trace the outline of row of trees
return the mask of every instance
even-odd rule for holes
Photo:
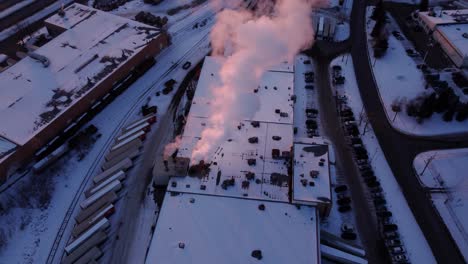
[[[459,98],[450,87],[438,93],[434,92],[430,93],[425,93],[409,101],[406,105],[406,113],[410,116],[415,117],[420,124],[426,119],[430,118],[435,113],[439,113],[443,114],[443,121],[449,122],[454,119],[460,122],[466,120],[468,117],[468,103],[460,102]],[[392,109],[397,112],[402,109],[397,107],[404,104],[403,100],[396,100],[392,105]]]
[[[375,7],[371,16],[371,19],[375,20],[376,22],[372,31],[370,35],[371,35],[373,42],[374,57],[379,58],[383,56],[386,52],[388,48],[388,39],[389,35],[388,31],[386,27],[386,12],[383,5],[383,1],[380,0]]]

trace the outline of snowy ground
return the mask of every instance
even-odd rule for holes
[[[381,100],[386,111],[387,117],[394,127],[405,133],[417,135],[437,135],[464,132],[468,132],[468,121],[462,122],[453,121],[451,122],[443,122],[441,114],[434,113],[431,118],[427,119],[421,124],[417,123],[416,118],[407,116],[404,106],[402,111],[395,116],[395,112],[392,111],[391,106],[394,101],[400,99],[413,99],[425,91],[433,91],[431,90],[425,90],[425,81],[422,72],[416,67],[418,63],[406,54],[406,48],[412,48],[411,44],[407,41],[402,42],[397,40],[391,33],[389,37],[389,47],[386,53],[382,58],[376,59],[374,58],[369,35],[374,26],[375,21],[368,18],[372,12],[372,7],[368,7],[366,15],[367,19],[368,45],[368,49],[369,55],[373,69],[374,77],[378,85]],[[390,24],[387,24],[390,31],[397,30],[401,32],[393,18],[388,14],[390,18]]]
[[[468,186],[468,181],[466,177],[466,164],[468,161],[468,149],[455,149],[453,150],[441,150],[425,152],[418,155],[415,159],[413,164],[416,172],[418,173],[420,181],[429,188],[433,189],[431,195],[433,202],[439,213],[464,256],[465,260],[468,260],[468,201],[466,193]],[[436,191],[438,190],[446,190],[444,191]]]
[[[53,171],[47,172],[53,180],[50,187],[54,189],[49,205],[43,210],[37,209],[37,206],[29,206],[20,209],[20,204],[16,201],[17,191],[13,188],[1,193],[0,198],[3,207],[10,202],[12,209],[0,218],[1,231],[7,239],[7,245],[0,250],[0,260],[8,259],[8,263],[44,263],[66,212],[74,197],[70,194],[79,191],[85,176],[94,175],[103,155],[117,133],[124,124],[136,118],[139,111],[139,106],[145,103],[148,96],[153,95],[152,101],[158,105],[160,114],[164,112],[170,102],[171,96],[154,97],[155,92],[161,89],[164,82],[171,78],[181,81],[187,71],[183,70],[180,65],[187,60],[197,61],[204,57],[208,50],[208,31],[206,27],[185,33],[173,39],[173,44],[164,50],[157,58],[157,64],[93,119],[92,123],[98,127],[102,136],[94,145],[84,160],[78,162],[75,155],[71,155],[67,158],[62,159],[58,164],[64,164]],[[21,182],[27,183],[35,176],[31,174],[24,177]],[[67,234],[65,233],[62,244],[67,240]],[[66,230],[71,231],[71,223]],[[22,186],[19,182],[16,186]]]
[[[339,95],[345,95],[347,99],[347,104],[351,107],[358,122],[360,123],[359,127],[362,140],[368,150],[371,163],[376,176],[380,181],[387,203],[387,207],[393,214],[393,222],[399,225],[400,236],[404,245],[408,252],[408,256],[412,263],[435,263],[435,259],[427,242],[413,215],[391,170],[379,145],[378,141],[373,132],[370,124],[367,125],[366,132],[363,136],[366,121],[365,113],[361,115],[363,107],[356,81],[351,56],[348,54],[332,60],[331,66],[336,65],[341,65],[342,69],[342,74],[346,79],[345,84],[335,87]],[[359,122],[361,118],[363,122]]]

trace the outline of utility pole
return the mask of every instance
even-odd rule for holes
[[[395,114],[392,120],[392,124],[394,122],[398,113],[399,112],[395,111]]]
[[[366,121],[364,122],[366,122],[362,136],[363,135],[365,135],[367,131],[368,123],[369,125],[369,121],[367,118]]]
[[[427,168],[432,161],[435,157],[437,153],[436,153],[430,157],[427,161],[424,168],[423,169],[420,174],[420,176],[423,176],[424,173]]]

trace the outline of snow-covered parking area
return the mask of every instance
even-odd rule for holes
[[[370,164],[377,178],[380,182],[386,202],[386,207],[393,213],[392,222],[398,225],[398,230],[403,244],[407,251],[407,255],[412,263],[435,263],[435,259],[429,246],[409,207],[403,194],[386,160],[382,150],[375,135],[370,124],[367,124],[366,115],[363,110],[363,106],[356,80],[354,70],[352,59],[348,53],[333,60],[330,67],[337,65],[341,66],[341,75],[345,77],[345,83],[342,85],[336,85],[335,88],[339,97],[344,98],[354,114],[358,126],[362,141],[369,154]]]
[[[468,121],[460,122],[454,120],[450,122],[443,121],[442,114],[434,113],[429,119],[425,119],[422,123],[418,123],[415,117],[411,117],[406,114],[406,109],[403,105],[401,113],[396,113],[392,111],[392,104],[399,100],[408,101],[415,98],[425,92],[431,92],[433,89],[425,89],[426,83],[422,72],[417,67],[415,60],[407,55],[406,48],[401,41],[396,39],[394,35],[390,34],[388,41],[389,46],[384,56],[380,58],[374,58],[370,34],[375,25],[375,21],[369,18],[372,13],[373,7],[368,7],[366,14],[367,23],[366,24],[368,43],[367,47],[373,70],[373,74],[377,84],[381,101],[382,102],[388,118],[393,127],[407,134],[422,135],[438,135],[464,132],[468,132]],[[390,30],[397,29],[401,32],[391,16],[387,14],[390,18]]]
[[[466,261],[468,261],[468,198],[466,194],[468,189],[468,180],[466,176],[466,165],[468,161],[468,149],[455,149],[453,150],[441,150],[425,152],[418,155],[413,162],[414,168],[419,177],[420,181],[427,187],[433,190],[431,196],[434,204],[463,255]]]

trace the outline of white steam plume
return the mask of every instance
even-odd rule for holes
[[[312,9],[320,5],[322,1],[302,0],[277,0],[273,8],[273,13],[260,15],[244,10],[234,10],[226,9],[218,14],[216,23],[211,33],[211,41],[214,55],[226,57],[220,69],[219,75],[222,83],[222,87],[210,87],[212,99],[209,119],[211,124],[204,129],[192,155],[192,161],[207,160],[207,156],[225,139],[226,129],[235,122],[239,121],[241,117],[246,117],[246,113],[255,113],[258,108],[258,102],[253,101],[253,90],[258,86],[262,74],[270,68],[287,60],[292,62],[295,55],[302,49],[311,45],[314,38],[311,16]]]
[[[181,141],[181,136],[176,136],[173,142],[171,142],[166,145],[165,145],[163,154],[164,160],[168,160],[175,151],[179,148]]]

